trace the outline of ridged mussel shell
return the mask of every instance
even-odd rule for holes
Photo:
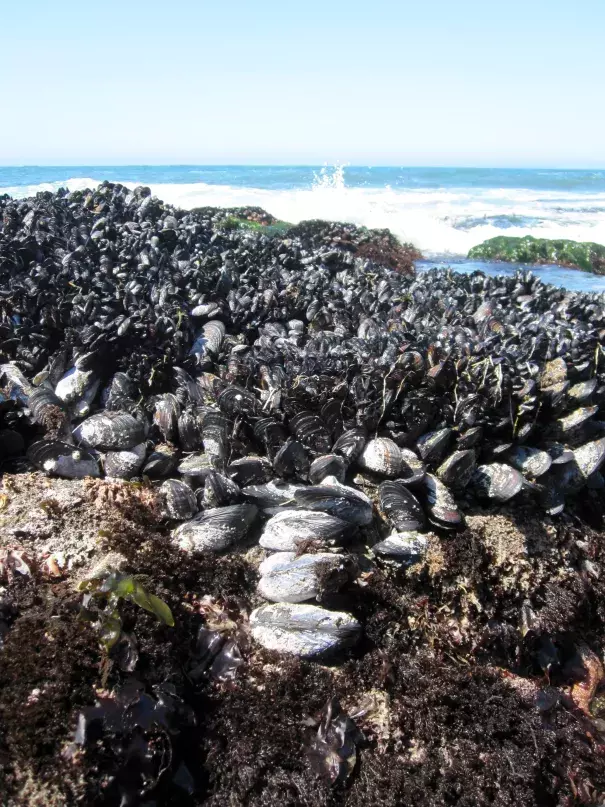
[[[188,519],[194,516],[198,511],[198,506],[195,494],[191,488],[186,484],[178,480],[171,479],[165,481],[160,487],[158,493],[162,513],[168,518],[178,520]]]
[[[103,411],[88,418],[78,425],[74,431],[74,436],[78,442],[87,447],[108,451],[129,449],[141,443],[145,438],[145,427],[142,421],[135,418],[130,414],[122,411]]]
[[[264,548],[276,551],[297,551],[300,547],[308,542],[321,545],[326,544],[339,543],[347,532],[351,531],[351,524],[337,517],[321,511],[298,509],[287,509],[272,516],[264,527],[259,543]]]
[[[27,452],[27,456],[34,466],[43,471],[48,475],[61,477],[69,479],[81,479],[87,477],[100,477],[99,464],[93,455],[86,450],[57,440],[41,440],[31,445]]]
[[[398,531],[402,532],[422,530],[427,522],[423,507],[415,496],[399,481],[386,481],[379,486],[378,491],[380,510],[391,525]]]
[[[259,566],[261,576],[257,588],[257,593],[265,599],[275,602],[299,603],[314,599],[321,599],[322,594],[336,591],[352,579],[355,564],[347,556],[329,553],[304,554],[299,556],[292,552],[278,552],[270,557]]]
[[[358,459],[358,464],[365,469],[384,476],[394,478],[398,476],[402,468],[403,460],[401,450],[397,444],[389,438],[381,437],[368,441]]]
[[[474,486],[479,494],[500,502],[505,502],[517,495],[523,486],[523,476],[519,471],[504,463],[494,463],[478,466],[472,480]]]
[[[199,514],[189,521],[183,523],[172,532],[173,543],[183,550],[191,552],[221,552],[244,538],[256,518],[258,511],[254,505],[245,504],[234,505],[207,510]]]

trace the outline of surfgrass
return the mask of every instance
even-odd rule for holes
[[[605,274],[605,246],[592,242],[580,242],[562,239],[542,239],[531,236],[519,237],[497,236],[474,247],[468,252],[468,258],[475,260],[490,260],[521,263],[544,264],[555,264],[599,274]]]

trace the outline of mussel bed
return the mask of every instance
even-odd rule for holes
[[[605,709],[603,657],[605,614],[603,497],[605,300],[550,287],[528,273],[502,279],[435,271],[416,277],[397,263],[391,235],[318,221],[276,230],[263,210],[234,211],[259,226],[234,228],[219,210],[177,211],[148,192],[105,183],[95,190],[0,200],[0,715],[0,789],[6,804],[279,805],[547,805],[600,804],[605,797]],[[78,585],[119,570],[170,606],[175,625],[161,624],[146,606],[120,602],[120,640],[105,650]]]

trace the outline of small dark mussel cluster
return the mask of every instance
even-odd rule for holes
[[[68,479],[91,477],[148,481],[169,524],[172,543],[185,553],[219,553],[257,540],[265,551],[257,592],[266,602],[249,615],[252,639],[269,650],[318,658],[356,643],[363,627],[350,613],[333,609],[333,594],[352,583],[367,563],[415,563],[427,553],[430,529],[444,535],[464,527],[464,513],[470,506],[496,507],[520,494],[539,511],[555,516],[581,491],[605,487],[600,470],[605,458],[605,301],[599,295],[574,293],[545,285],[530,273],[496,278],[434,270],[418,276],[394,270],[393,239],[348,225],[310,222],[266,234],[260,213],[253,228],[224,226],[224,215],[211,208],[187,212],[163,204],[146,189],[103,183],[94,191],[43,193],[26,201],[0,200],[0,457],[5,472],[33,470]],[[381,260],[379,244],[392,251]]]

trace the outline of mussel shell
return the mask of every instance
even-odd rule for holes
[[[367,439],[365,429],[355,427],[344,432],[340,435],[332,447],[332,453],[342,456],[348,464],[355,462],[363,450]]]
[[[556,421],[557,434],[565,434],[570,431],[579,427],[597,413],[599,407],[595,405],[596,406],[580,407],[569,414],[561,418]]]
[[[173,447],[159,444],[155,448],[149,455],[142,471],[143,475],[154,479],[167,477],[176,470],[178,463],[178,455]]]
[[[323,592],[334,592],[351,580],[353,565],[350,560],[343,555],[324,553],[297,556],[291,552],[278,552],[258,567],[261,575],[257,588],[257,593],[265,599],[275,602],[299,603],[315,598],[320,599]]]
[[[165,441],[172,442],[176,442],[178,435],[179,418],[181,409],[177,397],[169,393],[158,397],[155,401],[154,406],[153,422],[158,428]]]
[[[574,460],[583,476],[587,478],[602,467],[605,457],[605,438],[601,438],[585,444],[579,447],[574,450]]]
[[[286,443],[287,435],[281,423],[271,418],[261,418],[254,426],[254,437],[266,450],[268,458],[273,462],[280,448]]]
[[[438,463],[443,459],[448,449],[451,439],[452,433],[452,429],[448,428],[444,428],[439,430],[427,433],[419,438],[416,443],[417,450],[424,462],[429,463]]]
[[[452,453],[440,466],[437,471],[437,476],[441,479],[443,483],[452,488],[458,490],[462,490],[468,485],[476,467],[476,461],[475,452],[471,450],[457,450]]]
[[[592,379],[581,381],[569,388],[567,395],[575,404],[586,402],[596,390],[599,381],[595,378]]]
[[[182,412],[178,419],[178,431],[179,443],[182,449],[187,452],[195,451],[202,447],[202,420],[201,415],[198,411],[192,410],[187,410]]]
[[[129,480],[138,476],[145,461],[147,450],[145,442],[133,447],[133,448],[121,451],[108,452],[104,458],[104,469],[106,477]]]
[[[401,471],[403,462],[401,450],[397,444],[389,438],[379,437],[368,442],[364,448],[358,459],[358,463],[362,468],[387,477],[394,478],[398,476]]]
[[[456,442],[456,446],[457,450],[467,450],[475,447],[482,441],[483,435],[483,427],[479,426],[475,426],[460,434]]]
[[[267,459],[255,456],[246,456],[232,462],[226,469],[225,473],[231,479],[240,487],[244,487],[256,484],[261,484],[270,480],[272,476],[272,468]]]
[[[171,519],[182,520],[192,518],[198,511],[198,506],[195,494],[191,488],[186,484],[178,480],[170,479],[164,482],[160,487],[158,493],[161,504],[162,512],[164,516]]]
[[[307,451],[300,441],[296,440],[290,440],[281,447],[275,456],[273,464],[275,471],[281,476],[286,478],[291,477],[296,477],[302,480],[307,479],[310,466],[310,460]]]
[[[478,493],[499,502],[505,502],[517,495],[523,486],[523,476],[519,471],[506,464],[498,463],[478,466],[473,477],[472,481],[476,488]]]
[[[333,477],[327,477],[320,486],[313,486],[298,489],[295,494],[295,498],[298,505],[304,508],[326,512],[352,524],[363,526],[372,522],[372,501],[360,491],[341,484]]]
[[[141,443],[145,438],[145,427],[142,421],[138,420],[130,414],[122,411],[103,411],[88,418],[78,425],[74,431],[74,436],[79,443],[87,447],[108,451],[129,449]]]
[[[193,518],[177,527],[172,533],[172,539],[175,544],[185,551],[196,552],[218,552],[223,551],[244,538],[257,516],[258,510],[254,505],[246,504],[237,504],[204,511]]]
[[[330,452],[331,442],[329,431],[319,416],[312,412],[304,411],[290,419],[289,424],[290,429],[296,438],[298,440],[312,451],[322,455]]]
[[[259,402],[253,394],[243,388],[231,385],[225,388],[218,397],[218,403],[221,410],[230,416],[237,415],[243,415],[252,416],[256,414],[259,406]]]
[[[425,491],[429,515],[429,519],[432,523],[445,529],[456,529],[460,527],[464,524],[464,519],[449,488],[439,479],[435,475],[427,474],[424,480]]]
[[[12,429],[0,429],[0,459],[10,456],[15,456],[21,454],[25,447],[25,441],[20,433]]]
[[[232,423],[220,411],[210,410],[204,413],[202,421],[202,440],[205,453],[212,457],[218,466],[223,464],[228,457],[229,453],[229,441],[228,436]]]
[[[45,387],[41,387],[32,390],[28,400],[28,404],[33,420],[47,429],[54,427],[59,428],[67,424],[67,416],[66,418],[67,407],[64,401],[57,396],[52,390]]]
[[[394,532],[385,539],[376,544],[372,548],[372,552],[378,555],[392,557],[400,561],[408,564],[412,564],[417,562],[425,556],[428,546],[428,540],[427,536],[416,531],[408,531],[406,532]]]
[[[405,448],[400,449],[402,462],[400,470],[398,475],[397,480],[407,486],[415,486],[421,483],[425,476],[426,472],[426,468],[423,462],[418,458],[414,452]]]
[[[545,450],[549,453],[553,465],[562,464],[573,461],[574,459],[574,452],[562,444],[555,442],[548,442],[544,444]]]
[[[316,605],[304,604],[277,603],[261,606],[250,613],[250,625],[253,639],[267,649],[306,658],[322,656],[355,644],[361,634],[361,626],[355,618],[345,612],[329,611]]]
[[[533,478],[539,477],[548,471],[552,463],[552,458],[548,452],[527,446],[516,445],[509,450],[506,455],[507,461],[515,468],[520,471],[526,476]]]
[[[378,491],[381,512],[393,527],[398,531],[402,532],[422,530],[426,523],[425,513],[419,501],[400,481],[386,481],[379,486]]]
[[[351,530],[351,524],[330,514],[318,511],[301,509],[287,509],[278,513],[268,520],[263,530],[259,543],[264,548],[277,551],[297,551],[301,545],[310,542],[325,544],[330,544],[341,541],[345,534]]]
[[[41,440],[31,445],[27,452],[27,456],[34,466],[52,476],[57,476],[69,479],[81,479],[87,477],[100,477],[100,471],[98,463],[94,456],[84,449],[56,440]]]
[[[318,457],[311,465],[309,471],[309,481],[313,484],[320,484],[327,476],[333,476],[341,482],[344,482],[347,468],[347,465],[343,457],[335,454],[329,454]]]
[[[567,366],[565,360],[561,357],[549,361],[545,364],[540,377],[540,385],[542,389],[547,388],[559,383],[565,382],[567,378]]]
[[[179,473],[185,476],[203,478],[211,471],[215,470],[212,459],[204,453],[196,453],[188,456],[180,462],[177,469]]]
[[[211,471],[205,476],[201,499],[201,503],[205,509],[213,508],[237,503],[241,500],[242,494],[240,487],[233,480],[222,474]]]

